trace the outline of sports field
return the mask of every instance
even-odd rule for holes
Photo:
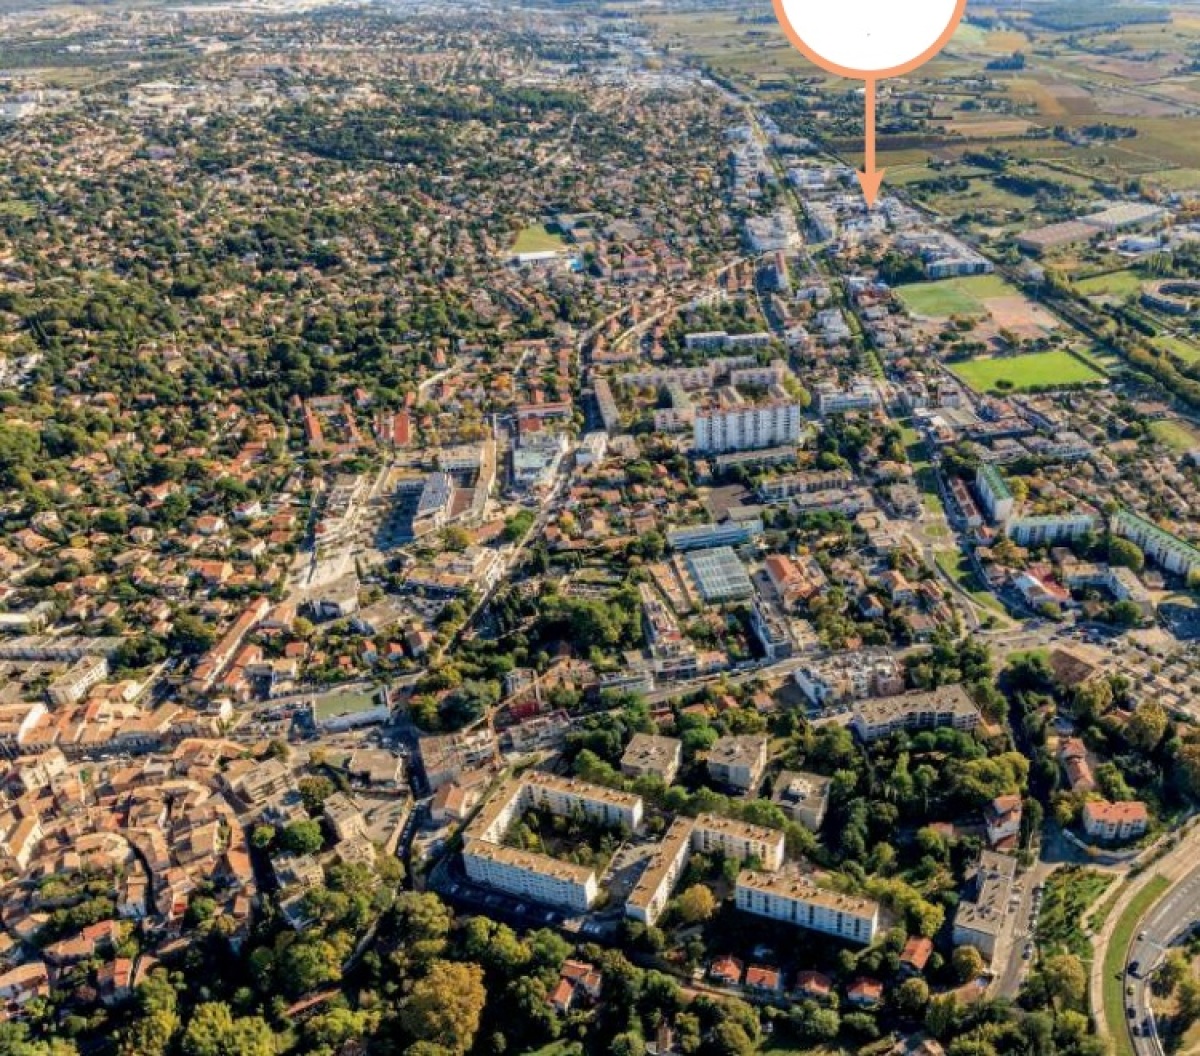
[[[1149,428],[1153,436],[1161,442],[1179,451],[1188,452],[1193,450],[1200,449],[1200,431],[1184,422],[1173,420],[1162,420],[1151,423]]]
[[[516,254],[546,252],[561,249],[564,244],[562,237],[544,225],[532,225],[522,230],[517,237],[512,252]]]
[[[981,317],[989,314],[984,302],[989,299],[1019,296],[1019,292],[997,275],[982,275],[901,286],[895,291],[912,315],[936,319],[963,316]]]
[[[1104,296],[1120,298],[1137,295],[1145,280],[1134,271],[1126,269],[1079,280],[1076,284],[1078,291],[1086,296]]]
[[[979,392],[1048,388],[1058,385],[1068,385],[1103,381],[1104,375],[1066,351],[1049,351],[1012,357],[978,359],[951,365],[951,369],[960,379]]]

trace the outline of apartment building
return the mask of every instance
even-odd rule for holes
[[[993,465],[982,464],[977,471],[976,480],[976,492],[993,523],[1005,523],[1013,516],[1017,503],[1007,484]]]
[[[712,745],[707,758],[707,771],[713,780],[742,791],[753,791],[761,783],[768,761],[768,737],[759,735],[723,736]]]
[[[1147,558],[1165,570],[1183,576],[1187,576],[1200,569],[1200,550],[1150,521],[1128,510],[1120,510],[1112,517],[1111,526],[1113,533],[1131,541],[1143,550]]]
[[[807,772],[784,770],[776,778],[771,801],[778,805],[791,820],[814,832],[819,830],[824,820],[828,807],[831,779]]]
[[[785,835],[780,831],[711,814],[702,814],[696,820],[692,835],[692,849],[701,853],[720,852],[725,858],[740,861],[757,859],[765,870],[774,871],[782,868],[785,851]]]
[[[763,525],[761,520],[732,521],[721,524],[709,523],[673,530],[667,533],[667,542],[672,549],[682,552],[698,549],[708,549],[725,546],[738,546],[749,542],[753,537],[762,533]]]
[[[586,912],[598,897],[598,883],[593,869],[555,860],[547,856],[474,839],[464,845],[463,858],[467,875],[475,883],[500,890],[516,896],[578,912]]]
[[[735,889],[735,905],[742,911],[833,936],[858,945],[869,945],[880,928],[881,905],[873,900],[841,893],[822,887],[812,878],[793,873],[767,873],[745,870],[739,874]]]
[[[1082,819],[1083,829],[1090,839],[1114,842],[1131,840],[1144,834],[1148,826],[1149,817],[1146,805],[1139,801],[1087,801],[1083,807]]]
[[[533,770],[506,783],[479,812],[463,832],[463,862],[468,876],[475,882],[527,898],[581,912],[589,908],[598,896],[598,884],[593,870],[560,861],[546,855],[502,846],[505,831],[529,808],[543,809],[558,815],[569,815],[579,811],[589,818],[606,825],[635,831],[641,827],[643,807],[641,797]]]
[[[751,614],[751,627],[763,650],[765,658],[771,661],[778,661],[791,656],[794,650],[794,643],[790,633],[786,619],[760,599],[755,599]]]
[[[958,903],[953,926],[953,941],[955,946],[969,945],[974,947],[990,960],[994,956],[998,939],[1004,925],[1016,869],[1016,859],[986,849],[982,854],[971,881],[969,895]]]
[[[971,731],[977,728],[981,720],[981,714],[960,684],[940,687],[934,691],[913,693],[867,701],[857,705],[850,723],[851,729],[867,744],[902,731],[917,732],[923,730],[951,727],[958,730]]]
[[[691,855],[693,834],[696,823],[694,819],[681,817],[674,821],[648,863],[625,903],[625,916],[648,925],[654,925],[664,911],[676,884],[686,868]]]
[[[103,655],[94,655],[80,658],[50,683],[47,693],[52,703],[59,707],[68,707],[81,701],[93,687],[104,681],[109,672],[109,662]]]
[[[803,423],[803,414],[799,405],[789,401],[775,400],[762,404],[727,407],[697,412],[693,427],[693,449],[700,453],[716,453],[774,447],[783,444],[797,444],[801,438]]]
[[[1096,516],[1085,513],[1020,517],[1013,518],[1005,526],[1006,533],[1016,544],[1024,547],[1049,546],[1079,538],[1094,531],[1097,524]]]
[[[633,736],[622,757],[620,766],[623,774],[632,778],[651,777],[658,778],[668,785],[673,782],[681,765],[682,755],[682,742],[675,738],[638,733]]]
[[[817,386],[815,394],[818,412],[822,418],[855,412],[870,411],[881,404],[877,387],[867,379],[856,380],[849,388],[842,389],[830,383],[823,383]]]

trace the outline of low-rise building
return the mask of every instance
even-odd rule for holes
[[[1126,801],[1110,802],[1099,800],[1090,800],[1083,805],[1082,824],[1085,832],[1090,839],[1108,842],[1121,842],[1137,838],[1146,832],[1149,822],[1147,806],[1141,801]]]
[[[621,759],[621,772],[632,778],[651,777],[658,778],[668,785],[672,783],[678,772],[682,759],[682,742],[676,738],[637,733],[631,740]]]
[[[755,790],[761,782],[768,762],[768,737],[759,735],[744,735],[720,737],[709,751],[706,762],[709,775],[712,779],[730,787],[746,792]]]
[[[1016,869],[1016,860],[1005,855],[984,850],[971,879],[969,893],[958,903],[953,926],[953,941],[956,946],[971,945],[990,960],[994,956],[998,940],[1003,929]]]
[[[772,799],[790,819],[814,832],[820,829],[828,808],[831,779],[807,772],[784,770],[776,777]]]

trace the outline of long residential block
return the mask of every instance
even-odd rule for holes
[[[881,908],[879,903],[870,899],[833,891],[820,886],[809,877],[791,873],[767,873],[745,870],[738,875],[735,891],[735,905],[742,911],[833,936],[858,945],[866,945],[872,942],[880,926]]]

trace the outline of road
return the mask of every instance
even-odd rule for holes
[[[1136,979],[1131,980],[1134,990],[1133,996],[1128,998],[1128,1005],[1136,1010],[1135,1018],[1126,1022],[1138,1028],[1131,1041],[1138,1056],[1163,1056],[1164,1051],[1157,1034],[1151,1009],[1151,977],[1164,959],[1169,948],[1193,930],[1200,915],[1200,864],[1182,877],[1144,919],[1126,959],[1128,980],[1128,967],[1136,963],[1138,967]]]
[[[1168,938],[1163,929],[1171,927],[1172,920],[1181,925],[1190,925],[1200,914],[1200,825],[1189,824],[1180,837],[1178,844],[1157,862],[1147,864],[1144,870],[1128,882],[1109,911],[1100,929],[1093,937],[1094,952],[1091,966],[1089,992],[1090,1012],[1100,1037],[1108,1038],[1108,1026],[1104,1006],[1104,963],[1118,923],[1131,902],[1155,876],[1162,876],[1171,884],[1170,888],[1145,918],[1146,923],[1138,927],[1138,934],[1146,932],[1147,940],[1134,939],[1122,959],[1127,966],[1134,961],[1139,961],[1139,974],[1149,971],[1160,961],[1167,944],[1154,941],[1160,938]],[[1147,1039],[1134,1036],[1132,1040],[1140,1056],[1163,1056],[1156,1038]],[[1128,980],[1135,985],[1134,1000],[1142,1002],[1140,1007],[1145,1008],[1145,994],[1136,992],[1137,980]],[[1128,1030],[1132,1025],[1122,1008],[1118,1014]],[[1137,1020],[1139,1027],[1145,1012],[1140,1012]],[[1152,957],[1148,963],[1142,957]]]

